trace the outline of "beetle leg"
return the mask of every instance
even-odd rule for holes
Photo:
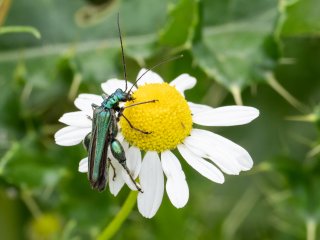
[[[129,175],[130,179],[135,186],[139,192],[143,193],[143,192],[139,183],[136,182],[133,178],[125,162],[124,163],[120,163],[127,173]]]
[[[107,99],[109,95],[105,93],[104,94],[103,92],[102,97],[105,101]]]
[[[124,118],[128,123],[131,128],[144,134],[150,134],[153,132],[150,132],[144,131],[133,126],[132,124],[126,116],[122,113],[121,112],[121,116],[124,117]]]
[[[122,146],[118,140],[116,139],[112,139],[110,145],[112,154],[116,160],[120,163],[127,173],[129,175],[130,179],[137,189],[139,191],[142,193],[143,192],[140,186],[133,178],[126,164],[126,161],[125,152]]]
[[[113,171],[113,179],[112,177],[113,181],[115,181],[116,175],[115,167],[113,165],[110,158],[108,158],[108,165],[112,167]]]
[[[93,103],[91,105],[93,110],[99,107],[99,106]]]

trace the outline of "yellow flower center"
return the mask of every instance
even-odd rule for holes
[[[184,98],[175,88],[166,83],[156,83],[140,86],[133,94],[134,100],[126,103],[126,107],[137,103],[153,100],[157,102],[143,104],[126,108],[123,113],[125,117],[129,120],[132,125],[136,128],[149,133],[147,134],[141,132],[131,127],[124,117],[121,117],[120,122],[122,133],[128,142],[142,150],[146,151],[150,150],[160,152],[171,149],[174,149],[179,144],[190,134],[192,127],[192,119],[191,112],[186,100]]]

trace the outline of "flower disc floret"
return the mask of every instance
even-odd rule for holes
[[[145,151],[154,151],[161,152],[167,150],[176,148],[178,144],[182,143],[185,138],[190,134],[192,127],[192,117],[190,109],[187,102],[181,94],[176,88],[166,83],[153,83],[140,86],[133,94],[134,100],[126,103],[126,107],[127,107],[133,104],[140,103],[152,100],[156,100],[155,102],[143,104],[126,108],[123,113],[124,115],[134,127],[146,132],[150,132],[147,134],[143,133],[131,127],[124,117],[121,118],[120,123],[122,133],[127,141],[131,144]]]

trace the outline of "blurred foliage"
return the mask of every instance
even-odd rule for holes
[[[133,80],[141,67],[151,66],[165,58],[183,53],[185,58],[160,66],[156,70],[168,81],[185,72],[197,78],[198,82],[194,89],[186,93],[188,100],[214,106],[241,103],[257,107],[261,112],[259,119],[247,126],[215,129],[219,134],[228,137],[246,148],[251,154],[255,162],[254,170],[237,177],[229,176],[223,185],[211,183],[197,174],[182,162],[190,187],[190,200],[185,208],[178,210],[173,207],[166,196],[158,213],[152,220],[145,219],[135,210],[116,236],[116,239],[172,239],[173,234],[176,239],[318,239],[316,230],[319,225],[320,215],[319,173],[320,167],[320,116],[319,112],[320,86],[320,2],[316,0],[229,0],[175,0],[160,1],[150,0],[69,1],[55,0],[19,1],[1,0],[0,5],[0,160],[0,239],[92,239],[111,221],[128,194],[128,189],[123,189],[115,199],[109,192],[99,193],[92,191],[85,175],[77,172],[78,163],[86,154],[82,146],[62,147],[54,145],[53,135],[62,125],[57,121],[64,112],[74,111],[73,101],[78,93],[87,92],[101,94],[100,84],[107,79],[122,76],[120,47],[116,25],[116,16],[119,11],[125,47],[129,79]]]

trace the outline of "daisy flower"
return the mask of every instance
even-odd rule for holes
[[[149,70],[138,83],[138,89],[128,82],[128,88],[132,87],[134,100],[125,103],[126,107],[136,103],[154,100],[158,100],[153,103],[143,104],[125,109],[123,113],[134,127],[151,133],[145,134],[132,128],[124,118],[120,117],[119,126],[121,130],[117,138],[122,144],[126,152],[127,165],[134,180],[138,177],[143,193],[138,193],[138,209],[143,216],[149,218],[155,215],[161,204],[165,188],[171,202],[177,209],[185,206],[189,197],[189,188],[178,157],[171,151],[177,149],[185,161],[196,171],[211,181],[222,184],[224,180],[224,174],[237,175],[241,172],[251,169],[253,162],[251,157],[245,149],[229,140],[212,132],[198,128],[194,124],[205,126],[231,126],[247,124],[259,116],[259,112],[256,108],[244,106],[228,106],[215,108],[205,105],[187,102],[184,96],[184,91],[193,88],[196,83],[196,79],[187,74],[182,74],[168,84],[156,73]],[[55,135],[56,144],[67,146],[79,144],[91,130],[92,124],[88,116],[92,117],[92,103],[100,105],[103,100],[101,96],[90,94],[80,94],[75,101],[75,105],[80,111],[63,114],[59,121],[69,126],[60,129]],[[137,190],[128,175],[118,162],[109,154],[117,176],[113,179],[113,169],[109,168],[109,190],[116,196],[125,183],[132,189]],[[125,89],[125,80],[111,79],[102,84],[103,91],[109,95],[119,88]],[[84,158],[79,164],[79,172],[88,172],[88,159]],[[137,79],[147,70],[143,68],[139,73]],[[143,160],[141,151],[144,153]],[[164,179],[166,175],[166,184]]]

